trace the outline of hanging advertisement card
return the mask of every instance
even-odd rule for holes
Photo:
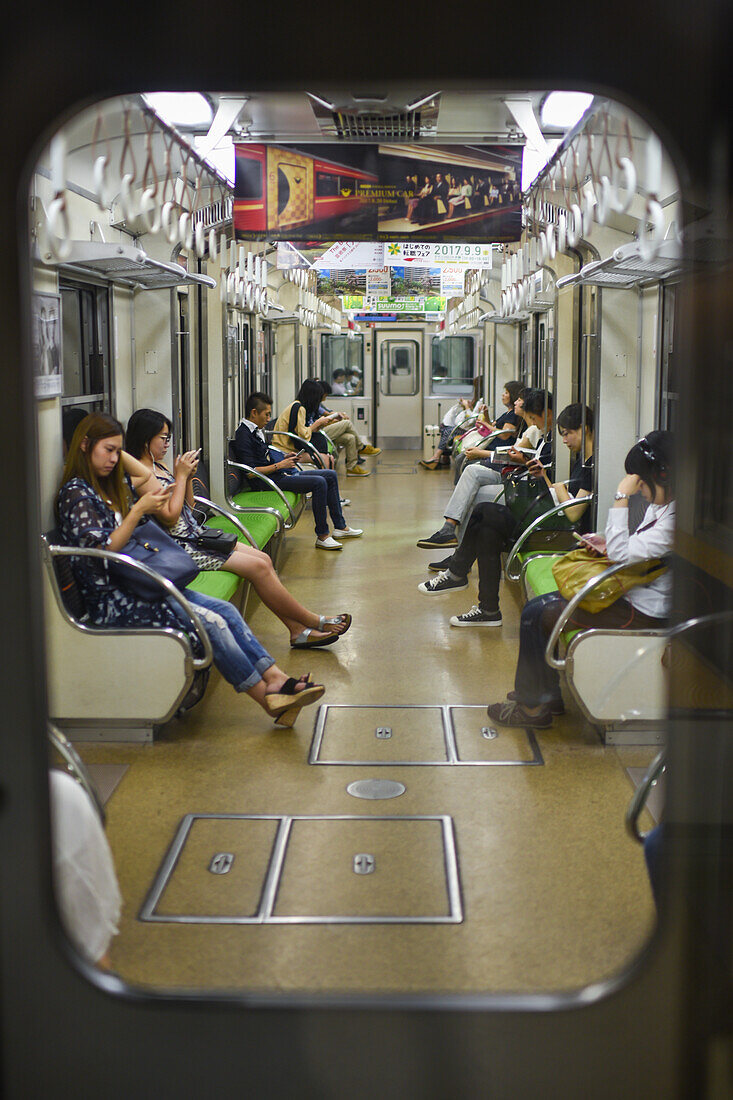
[[[366,273],[366,294],[375,297],[389,297],[392,292],[391,277],[391,271],[390,267],[369,268]]]
[[[461,264],[476,268],[492,268],[492,244],[409,242],[392,242],[384,246],[384,263],[390,265],[424,264],[453,265]]]
[[[463,265],[447,265],[441,268],[441,294],[447,298],[464,296],[465,290],[465,281],[466,267]]]
[[[323,268],[336,269],[344,268],[353,269],[381,268],[384,263],[383,257],[384,245],[380,242],[366,242],[342,241],[334,244],[323,253],[313,266],[317,269]]]

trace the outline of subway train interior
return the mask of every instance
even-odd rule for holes
[[[731,914],[730,812],[731,648],[730,247],[724,156],[710,185],[671,126],[630,96],[594,89],[589,81],[491,84],[375,79],[285,86],[165,85],[85,97],[36,133],[21,176],[17,288],[23,369],[7,388],[8,412],[24,425],[24,442],[5,462],[28,488],[28,548],[17,580],[33,611],[31,726],[13,730],[27,745],[28,806],[45,973],[34,993],[52,1006],[44,1043],[15,1038],[3,1058],[11,1095],[39,1095],[64,1073],[78,1077],[78,1095],[202,1095],[228,1095],[240,1074],[258,1096],[730,1096]],[[623,558],[611,557],[574,587],[584,532],[637,538],[668,524],[634,560],[660,567],[620,602],[630,619],[571,615]],[[200,544],[170,542],[193,576],[161,583],[136,521],[165,531],[192,506]],[[524,680],[520,655],[539,596],[558,611]],[[510,524],[491,552],[485,524]],[[648,587],[665,595],[651,610],[637,594]],[[231,664],[222,636],[244,637]],[[136,1069],[114,1039],[140,1049]],[[552,699],[524,681],[558,684]],[[121,573],[132,545],[148,552]],[[2,824],[18,809],[11,784]]]

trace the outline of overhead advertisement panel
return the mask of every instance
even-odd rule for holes
[[[235,146],[234,228],[237,239],[308,240],[388,241],[414,239],[463,242],[473,240],[498,243],[519,240],[521,233],[521,146],[311,145],[295,146],[240,143]]]
[[[418,313],[436,313],[443,312],[446,307],[446,299],[440,296],[421,297],[413,296],[400,298],[392,297],[378,298],[356,295],[343,295],[342,300],[342,308],[344,312],[401,313],[413,314]]]
[[[461,265],[474,268],[492,268],[492,244],[467,243],[419,242],[393,242],[384,245],[384,264],[389,265],[420,264],[440,264]]]

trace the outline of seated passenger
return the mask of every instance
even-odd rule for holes
[[[423,548],[446,547],[457,545],[471,511],[477,500],[477,495],[484,486],[493,486],[491,495],[482,495],[481,500],[494,499],[501,489],[502,483],[501,474],[493,465],[493,451],[476,446],[467,448],[462,453],[471,465],[465,465],[444,513],[445,521],[443,527],[429,537],[418,541],[417,546]],[[520,382],[510,381],[505,386],[502,393],[502,399],[508,411],[486,426],[492,431],[505,427],[507,431],[498,436],[496,442],[510,440],[515,434],[521,418],[513,411],[515,401],[523,388]]]
[[[334,396],[347,396],[346,383],[346,371],[342,368],[336,368],[332,374],[332,392]]]
[[[187,452],[175,458],[173,473],[163,464],[172,436],[172,423],[160,413],[149,409],[141,409],[134,412],[128,423],[126,438],[126,450],[165,486],[173,486],[172,494],[159,512],[159,517],[201,570],[227,570],[251,582],[259,598],[289,629],[291,644],[294,648],[312,648],[333,644],[350,626],[352,616],[345,614],[331,617],[317,615],[298,603],[283,585],[268,554],[239,541],[229,556],[197,548],[187,540],[199,534],[202,529],[193,512],[194,500],[192,481],[198,466],[198,451]]]
[[[416,197],[408,200],[406,218],[408,221],[415,222],[419,220],[419,212],[425,209],[425,204],[430,201],[430,196],[432,195],[433,185],[431,179],[428,175],[424,175],[422,185]]]
[[[234,442],[234,451],[238,460],[274,481],[278,486],[296,493],[311,493],[316,535],[315,548],[337,552],[342,549],[341,539],[361,537],[363,530],[350,528],[343,517],[337,472],[330,469],[316,469],[306,474],[293,471],[299,455],[291,452],[278,459],[271,454],[262,431],[272,415],[272,398],[263,392],[254,392],[248,396],[245,406],[245,416],[238,426]],[[330,533],[328,521],[329,514],[334,525],[333,538]]]
[[[117,935],[122,902],[112,856],[102,823],[89,795],[71,775],[54,768],[49,775],[54,885],[57,903],[63,926],[76,951],[90,963],[104,969],[110,968],[109,947],[113,936]]]
[[[464,177],[461,184],[459,193],[448,199],[450,208],[449,217],[454,216],[457,211],[461,211],[466,212],[471,209],[471,198],[473,194],[473,188],[468,178]]]
[[[338,418],[338,412],[320,416],[318,411],[322,396],[322,388],[317,379],[307,378],[302,383],[295,400],[282,411],[274,425],[272,441],[275,446],[290,452],[298,445],[290,436],[277,434],[287,432],[310,443],[320,454],[326,466],[332,468],[333,464],[329,450],[329,441],[321,429]],[[313,461],[306,452],[300,461],[308,462]]]
[[[336,417],[330,423],[326,424],[323,430],[336,448],[345,450],[346,471],[348,475],[368,476],[368,472],[360,469],[360,465],[364,460],[361,455],[375,456],[381,453],[381,449],[373,446],[358,435],[351,420],[344,413],[338,412],[334,413],[323,404],[323,400],[328,396],[331,391],[330,385],[322,380],[318,380],[322,391],[322,402],[318,408],[319,415]]]
[[[108,414],[92,413],[77,427],[64,467],[56,508],[62,541],[68,546],[91,547],[123,553],[139,521],[145,516],[159,516],[170,495],[170,489],[162,487],[139,461],[124,453],[122,425]],[[185,588],[185,598],[196,606],[212,647],[215,665],[238,692],[248,693],[279,725],[292,726],[301,707],[314,702],[324,693],[323,685],[311,684],[308,677],[288,678],[257,640],[237,610],[228,602]],[[110,574],[108,562],[85,557],[70,560],[91,624],[112,627],[192,629],[183,608],[166,598],[154,599],[140,598]],[[141,495],[133,504],[125,473]]]
[[[434,595],[468,586],[467,578],[474,561],[478,560],[479,572],[479,604],[463,615],[451,617],[450,622],[452,626],[501,626],[502,620],[499,605],[499,586],[501,575],[501,553],[510,547],[521,532],[514,513],[507,505],[487,501],[473,508],[461,542],[449,559],[444,564],[445,568],[434,577],[418,586],[419,590],[428,595]],[[552,457],[551,432],[552,419],[551,397],[548,393],[547,408],[542,419],[545,428],[549,428],[530,472],[533,478],[541,478]],[[536,407],[544,407],[546,391],[531,389],[525,394],[525,410]],[[581,512],[588,504],[578,505]]]
[[[441,433],[437,446],[432,456],[427,460],[419,460],[419,465],[428,470],[435,470],[440,465],[450,465],[451,438],[459,425],[473,417],[482,417],[488,424],[488,413],[483,398],[480,394],[483,384],[483,376],[477,376],[473,381],[473,395],[471,399],[461,398],[447,410],[442,419],[440,427]]]
[[[632,447],[625,459],[626,475],[621,481],[608,515],[605,531],[606,552],[611,561],[633,563],[666,556],[673,548],[675,518],[672,434],[665,431],[653,431]],[[551,727],[554,716],[564,712],[558,673],[545,662],[545,651],[550,632],[568,602],[557,591],[533,599],[523,607],[520,624],[520,646],[514,688],[505,702],[488,705],[488,716],[501,725],[541,728]],[[571,626],[613,629],[658,629],[666,624],[671,609],[672,577],[668,570],[650,583],[633,588],[609,606],[592,614],[580,608],[572,615]],[[629,531],[629,498],[638,491],[649,504],[641,523],[632,535]]]

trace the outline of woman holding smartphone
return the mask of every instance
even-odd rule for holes
[[[631,448],[625,459],[625,475],[619,484],[609,511],[605,531],[605,551],[612,562],[634,563],[663,557],[671,552],[673,546],[675,519],[672,436],[670,432],[656,431],[650,433]],[[557,591],[531,599],[523,608],[520,623],[520,646],[514,688],[505,701],[489,705],[487,712],[490,720],[503,725],[549,729],[555,716],[564,712],[558,673],[545,662],[545,648],[553,627],[568,602]],[[649,583],[633,588],[623,597],[595,614],[578,608],[570,622],[576,627],[605,627],[611,629],[657,629],[666,623],[671,607],[672,579],[668,570]],[[629,530],[629,498],[639,492],[648,504],[643,520],[632,534]]]
[[[170,487],[161,485],[138,460],[123,452],[123,432],[120,423],[105,413],[92,413],[81,422],[74,433],[64,467],[55,510],[63,543],[71,547],[97,548],[123,553],[139,522],[145,515],[160,516],[171,494]],[[186,598],[194,604],[211,643],[216,667],[238,692],[247,693],[281,726],[292,726],[301,707],[317,700],[324,693],[323,685],[312,684],[308,676],[289,679],[255,637],[236,609],[229,603],[186,588]],[[70,560],[90,622],[99,626],[151,627],[190,631],[190,622],[182,608],[165,597],[158,599],[140,598],[110,575],[108,561],[81,557]],[[133,503],[130,482],[139,496]]]
[[[172,488],[169,499],[161,507],[159,517],[173,536],[178,539],[200,569],[211,570],[224,569],[250,581],[262,602],[287,626],[293,648],[316,648],[334,643],[351,625],[351,615],[345,614],[332,617],[318,615],[308,610],[291,595],[279,579],[268,554],[239,542],[228,556],[195,548],[186,539],[196,535],[201,528],[193,513],[194,497],[191,479],[197,471],[199,451],[189,451],[176,457],[172,473],[164,463],[172,437],[172,425],[166,416],[152,409],[141,409],[134,412],[128,423],[126,441],[127,451],[142,464],[147,472],[155,476],[160,484]]]

